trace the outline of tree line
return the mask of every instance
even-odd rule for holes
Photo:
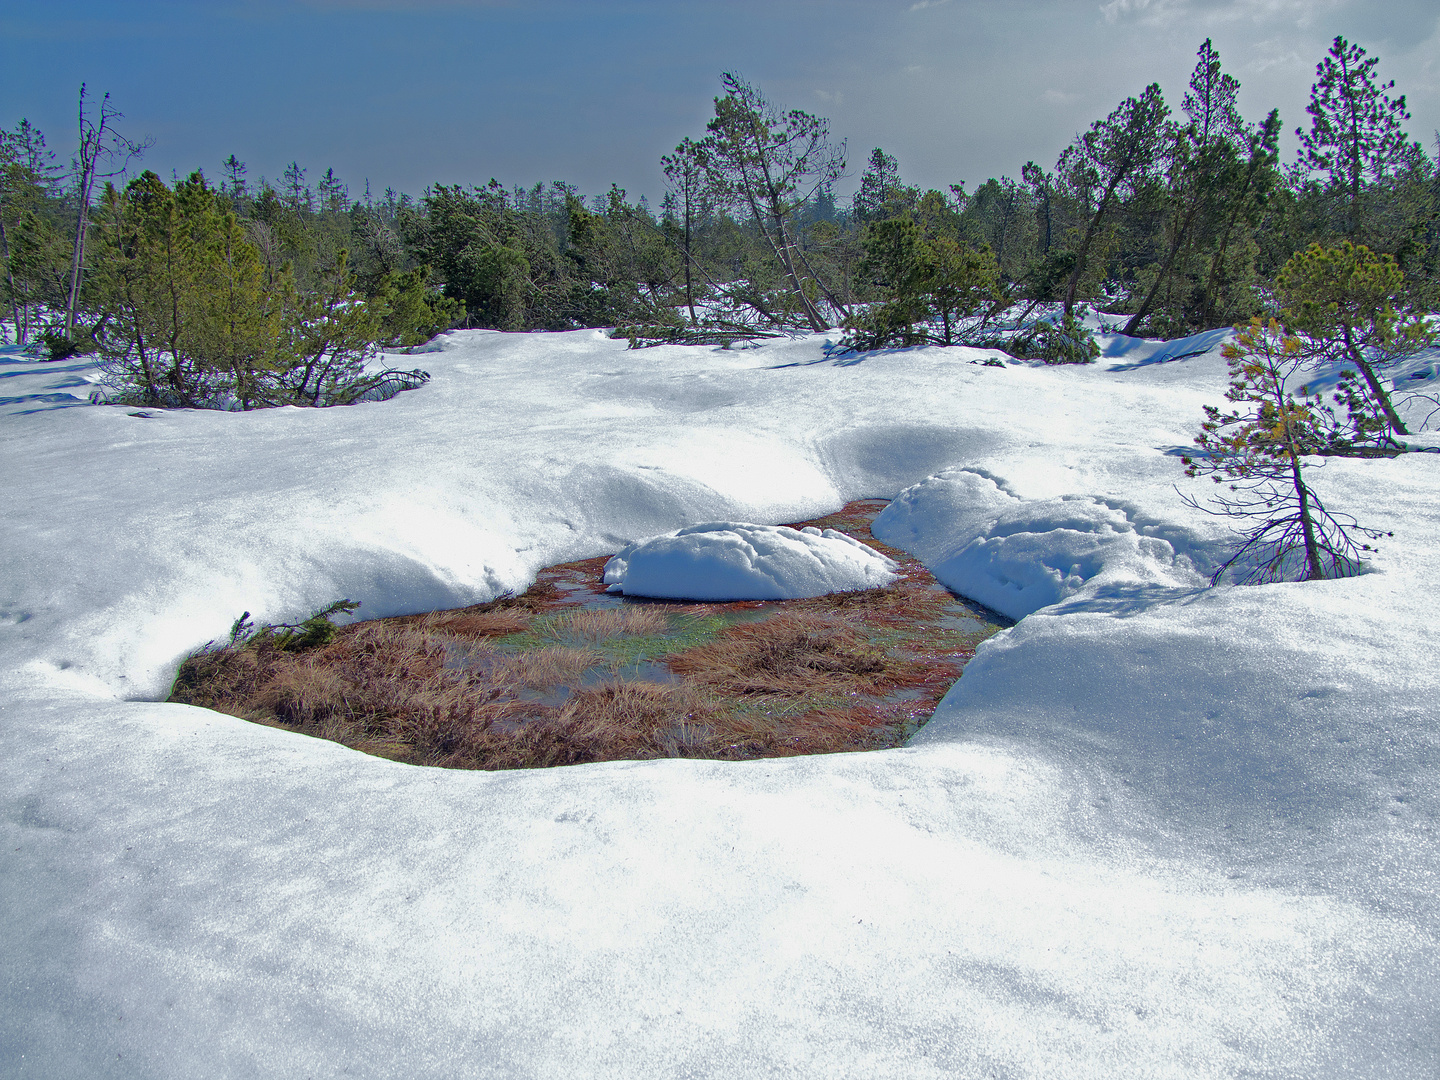
[[[1125,333],[1172,337],[1277,313],[1284,269],[1312,246],[1385,260],[1398,312],[1440,310],[1440,172],[1435,159],[1405,133],[1406,103],[1362,48],[1337,37],[1318,66],[1296,159],[1281,161],[1279,113],[1248,120],[1238,111],[1238,83],[1207,39],[1177,111],[1153,83],[1081,132],[1049,168],[1027,161],[1018,177],[924,191],[903,181],[898,160],[878,147],[867,158],[853,199],[835,197],[848,157],[822,117],[779,107],[738,76],[726,74],[709,124],[660,161],[667,192],[657,208],[617,187],[587,198],[569,184],[433,186],[420,195],[353,193],[329,169],[313,183],[296,163],[277,181],[253,181],[233,154],[213,179],[200,172],[167,183],[149,171],[127,181],[141,148],[119,136],[108,98],[91,114],[82,92],[76,161],[60,170],[41,133],[24,121],[0,138],[0,317],[16,341],[37,342],[52,355],[98,350],[137,398],[155,403],[330,404],[416,381],[424,373],[365,374],[376,349],[405,347],[455,325],[520,330],[614,327],[634,343],[717,341],[842,326],[853,348],[969,343],[1057,361],[1089,359],[1095,349],[1078,318],[1085,306],[1112,314]]]

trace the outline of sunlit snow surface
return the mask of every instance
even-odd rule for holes
[[[1115,338],[1092,368],[982,367],[985,351],[925,349],[831,358],[822,336],[747,351],[673,347],[635,352],[590,331],[559,335],[453,334],[419,361],[432,383],[384,404],[243,414],[155,412],[88,404],[88,364],[0,363],[0,840],[0,1075],[28,1077],[1300,1077],[1433,1075],[1440,1063],[1440,768],[1433,633],[1440,569],[1440,455],[1329,463],[1314,480],[1332,506],[1394,533],[1363,577],[1319,584],[1203,588],[1224,532],[1173,490],[1207,493],[1179,469],[1206,403],[1222,402],[1221,334],[1166,345]],[[224,633],[239,613],[290,620],[344,595],[372,616],[468,603],[524,586],[537,569],[706,521],[787,522],[904,490],[875,532],[922,555],[947,583],[1023,620],[985,644],[914,746],[898,751],[747,763],[644,762],[486,775],[410,768],[195,708],[157,704],[182,653]]]
[[[836,529],[778,527],[734,522],[709,522],[683,528],[626,546],[606,563],[603,580],[608,591],[643,597],[710,601],[799,599],[886,586],[898,578],[896,562]]]

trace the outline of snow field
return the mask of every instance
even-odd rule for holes
[[[86,389],[87,365],[0,364],[5,513],[0,522],[0,913],[7,931],[0,980],[0,1072],[18,1076],[292,1076],[1415,1077],[1440,1062],[1437,690],[1430,635],[1440,554],[1440,458],[1331,462],[1316,478],[1328,500],[1395,534],[1361,578],[1311,585],[1202,588],[1223,534],[1173,492],[1203,402],[1220,400],[1225,370],[1212,341],[1157,344],[1114,339],[1093,368],[981,367],[973,350],[920,349],[832,360],[817,337],[741,351],[674,347],[632,352],[598,334],[524,335],[463,332],[423,359],[433,383],[389,402],[333,410],[133,417],[119,407],[64,407]],[[903,489],[876,534],[921,555],[946,582],[1024,620],[986,643],[915,744],[901,751],[742,763],[648,761],[498,775],[414,769],[198,709],[157,703],[182,652],[225,632],[238,613],[288,620],[348,595],[370,616],[473,602],[525,584],[541,565],[605,553],[698,522],[790,522]]]

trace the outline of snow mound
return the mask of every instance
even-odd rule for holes
[[[688,527],[633,543],[607,561],[603,579],[611,592],[644,597],[706,601],[796,599],[885,586],[896,580],[898,567],[891,559],[836,530],[808,527],[801,529],[732,522],[712,522]]]
[[[1016,620],[1102,585],[1133,584],[1192,587],[1204,582],[1195,565],[1193,543],[1183,530],[1135,522],[1116,501],[1080,496],[1024,500],[1008,493],[987,476],[957,468],[929,478],[903,491],[877,518],[871,529],[877,538],[918,555],[946,587]]]

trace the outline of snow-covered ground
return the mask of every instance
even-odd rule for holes
[[[1218,334],[1164,344],[1113,338],[1094,367],[982,366],[983,350],[927,349],[833,358],[821,336],[754,349],[662,348],[637,352],[588,330],[566,334],[454,333],[418,361],[434,381],[391,401],[339,409],[163,413],[85,404],[94,374],[87,363],[0,362],[0,927],[0,1075],[23,1077],[1418,1077],[1440,1070],[1440,714],[1431,624],[1440,592],[1440,455],[1330,462],[1314,479],[1333,507],[1394,532],[1363,577],[1324,583],[1205,589],[1223,526],[1182,503],[1180,457],[1225,381]],[[485,775],[411,768],[195,708],[157,703],[182,653],[225,632],[239,612],[286,620],[349,596],[370,616],[464,604],[524,586],[537,569],[702,521],[786,522],[904,491],[876,531],[921,555],[951,584],[1023,620],[985,645],[914,746],[891,752],[741,763],[662,761]]]

